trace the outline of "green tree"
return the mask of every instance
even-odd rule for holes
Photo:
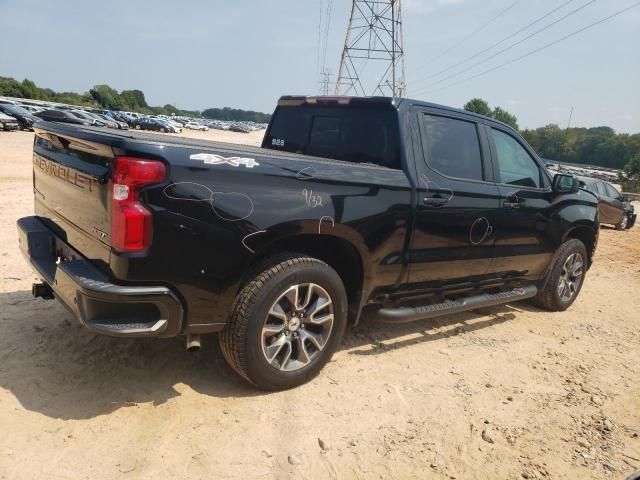
[[[478,98],[473,98],[463,106],[464,110],[486,116],[491,117],[492,111],[488,104],[485,100]]]
[[[90,94],[97,103],[104,108],[114,110],[119,110],[123,108],[123,103],[117,91],[107,85],[96,85],[90,90]]]
[[[473,98],[463,106],[464,110],[493,118],[508,125],[517,130],[518,130],[518,125],[516,116],[508,112],[500,107],[496,107],[492,110],[488,102],[480,98]]]
[[[640,153],[635,154],[625,166],[622,173],[620,174],[620,178],[622,185],[624,191],[631,192],[640,193]]]
[[[516,116],[506,111],[500,107],[495,107],[490,116],[495,119],[508,125],[517,130],[519,129]]]

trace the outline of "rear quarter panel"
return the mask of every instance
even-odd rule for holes
[[[359,252],[364,270],[363,298],[376,288],[394,285],[400,275],[411,218],[411,187],[404,171],[278,153],[267,150],[228,146],[210,148],[138,145],[136,154],[169,159],[170,183],[145,190],[144,201],[154,213],[154,239],[149,255],[142,258],[124,258],[112,254],[112,270],[115,275],[126,280],[147,282],[169,280],[186,300],[188,323],[201,331],[218,329],[225,323],[242,280],[251,264],[276,242],[289,238],[307,235],[337,237],[347,241]],[[220,163],[205,163],[203,155],[217,155],[223,159],[209,158]],[[236,161],[238,157],[250,158],[251,162]]]

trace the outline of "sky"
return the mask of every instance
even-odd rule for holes
[[[95,84],[107,84],[117,89],[141,89],[151,105],[173,104],[181,108],[200,109],[225,106],[271,112],[279,96],[287,94],[318,94],[320,89],[317,75],[320,9],[330,0],[55,0],[0,0],[0,76],[31,79],[41,86],[60,91],[86,92]],[[640,6],[549,48],[480,77],[454,85],[458,81],[505,63],[633,4],[638,0],[574,0],[546,19],[482,55],[438,76],[439,72],[485,49],[566,2],[565,0],[473,0],[402,0],[408,97],[459,107],[472,97],[480,97],[517,115],[521,127],[533,128],[556,122],[565,128],[573,106],[572,126],[590,127],[608,125],[620,132],[640,133]],[[333,0],[327,47],[326,68],[337,74],[351,7],[350,0]],[[583,9],[509,50],[457,76],[434,85],[439,80],[491,55],[587,3]],[[500,14],[498,18],[462,43],[464,38]]]

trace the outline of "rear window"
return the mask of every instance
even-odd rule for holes
[[[266,148],[359,163],[370,163],[396,169],[401,169],[397,112],[390,110],[385,110],[354,107],[280,106],[276,112],[264,144]]]

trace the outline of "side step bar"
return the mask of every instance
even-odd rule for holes
[[[449,301],[441,303],[417,307],[385,308],[378,310],[377,319],[384,322],[395,323],[405,323],[434,318],[440,316],[457,313],[484,307],[488,307],[527,299],[535,296],[538,291],[537,287],[532,285],[515,289],[510,291],[493,294],[484,294],[463,298],[453,301]]]

